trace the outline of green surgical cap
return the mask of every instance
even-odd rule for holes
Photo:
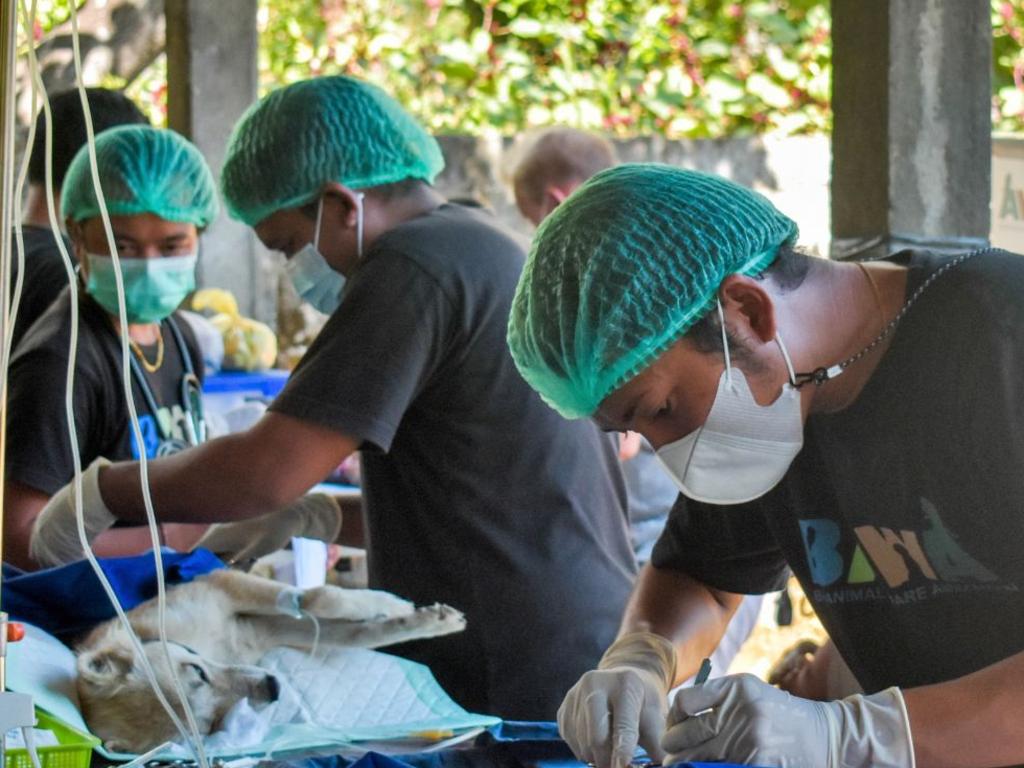
[[[216,217],[218,209],[216,186],[206,162],[197,148],[180,135],[170,130],[143,125],[127,125],[106,130],[95,137],[95,150],[100,182],[109,215],[132,215],[150,213],[168,221],[185,222],[204,228]],[[64,217],[78,222],[98,216],[100,211],[95,192],[87,147],[83,145],[72,161],[62,186],[61,209]]]
[[[717,176],[655,164],[626,164],[601,172],[584,184],[543,222],[536,235],[513,301],[507,339],[518,370],[543,399],[567,419],[591,416],[605,397],[643,370],[713,307],[719,285],[728,274],[759,275],[775,258],[781,245],[796,241],[798,226],[759,194]]]
[[[250,108],[232,132],[221,177],[222,192],[230,214],[252,227],[279,210],[300,206],[314,199],[324,184],[335,181],[355,190],[415,178],[431,183],[445,165],[437,142],[394,100],[377,87],[346,76],[330,76],[303,81],[273,91]]]

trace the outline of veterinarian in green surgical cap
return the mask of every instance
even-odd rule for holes
[[[469,709],[516,719],[552,719],[565,691],[613,639],[635,572],[626,524],[624,490],[612,441],[591,423],[566,423],[545,405],[517,373],[505,342],[506,324],[526,249],[483,208],[448,203],[432,185],[445,165],[438,144],[417,121],[378,87],[341,75],[308,80],[273,91],[247,111],[230,138],[220,183],[228,211],[253,228],[265,246],[283,254],[283,268],[301,298],[330,317],[266,416],[250,430],[151,464],[153,498],[163,518],[181,521],[237,519],[280,508],[325,477],[354,450],[362,453],[371,584],[425,605],[443,601],[467,614],[466,632],[401,647],[400,654],[425,662],[452,696]],[[142,519],[136,467],[126,465],[94,470],[89,506],[113,518]],[[64,507],[51,505],[55,524]]]
[[[184,377],[193,375],[197,393],[203,360],[187,322],[175,311],[194,286],[200,233],[218,213],[216,186],[205,161],[193,145],[177,133],[140,124],[115,127],[98,134],[95,145],[97,169],[120,261],[128,334],[131,341],[133,386],[147,457],[178,451],[198,438],[199,420],[191,420],[182,385]],[[74,406],[81,459],[87,464],[103,456],[113,460],[136,459],[141,452],[132,434],[123,390],[116,269],[102,221],[87,149],[82,147],[70,163],[62,186],[61,207],[74,255],[80,265]],[[74,477],[74,465],[64,406],[72,303],[70,289],[65,289],[24,335],[13,357],[10,370],[9,435],[5,489],[5,559],[22,567],[38,567],[28,554],[31,527],[48,500]],[[106,531],[97,541],[98,550],[105,555],[130,555],[152,548],[147,529],[131,527]],[[199,537],[204,527],[170,525],[164,531],[170,543],[184,548]]]
[[[187,321],[175,310],[194,286],[200,232],[217,216],[217,189],[203,157],[191,143],[172,131],[134,124],[100,133],[95,144],[97,171],[120,265],[131,357],[129,370],[142,438],[141,450],[131,428],[123,387],[117,271],[106,234],[87,149],[83,147],[70,163],[62,188],[62,210],[79,269],[74,405],[79,454],[84,465],[101,466],[107,461],[171,455],[205,439],[200,398],[203,358]],[[31,538],[46,503],[74,476],[74,459],[68,438],[64,399],[73,303],[67,289],[27,332],[11,361],[9,428],[17,438],[9,442],[5,491],[6,560],[28,569],[56,565],[82,557],[75,522],[52,528],[53,538]],[[254,558],[285,546],[294,535],[333,541],[340,525],[340,510],[332,499],[312,493],[283,510],[251,521],[214,525],[160,524],[163,543],[183,551],[201,545],[229,559]],[[96,552],[107,557],[136,554],[152,548],[149,530],[138,525],[107,529],[110,517],[101,508],[88,509],[87,527],[104,531],[94,541]]]
[[[870,264],[809,258],[794,249],[797,226],[761,195],[717,176],[656,165],[624,165],[596,175],[554,211],[538,231],[513,304],[507,339],[521,375],[566,419],[589,419],[610,431],[636,430],[647,438],[682,493],[650,562],[642,571],[617,639],[568,693],[557,715],[562,734],[581,760],[622,768],[638,743],[663,764],[704,761],[829,767],[1024,764],[1023,702],[1018,693],[1024,683],[1024,528],[1017,524],[1024,504],[1022,422],[1024,418],[1024,258],[992,248],[952,255],[909,250]],[[692,675],[714,647],[741,595],[780,588],[792,570],[864,692],[836,701],[809,701],[771,687],[752,675],[732,675],[680,690],[668,710],[667,691]]]

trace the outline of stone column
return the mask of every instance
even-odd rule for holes
[[[231,129],[242,114],[258,97],[257,57],[257,0],[166,0],[168,81],[168,125],[194,142],[206,158],[215,176],[219,175]],[[273,256],[264,250],[250,228],[230,219],[224,211],[203,235],[198,281],[202,287],[219,287],[231,290],[237,298],[242,312],[275,326],[278,271]]]
[[[833,253],[870,240],[890,249],[917,242],[962,249],[985,243],[988,237],[991,166],[991,10],[986,0],[832,0],[833,30],[833,107],[834,111],[832,197]]]

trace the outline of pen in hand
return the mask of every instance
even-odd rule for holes
[[[704,684],[708,679],[710,675],[712,666],[709,658],[704,658],[696,675],[693,685],[696,686]]]

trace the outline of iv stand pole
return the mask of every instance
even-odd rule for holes
[[[8,318],[11,298],[12,233],[14,202],[14,166],[15,106],[16,16],[17,2],[13,0],[0,0],[0,302],[1,318]],[[4,761],[6,750],[6,732],[12,728],[22,727],[24,733],[35,724],[34,709],[31,696],[25,694],[6,691],[6,662],[8,631],[7,614],[0,612],[0,765]],[[6,374],[0,377],[0,554],[2,554],[3,506],[3,490],[5,478],[7,404]],[[7,372],[9,351],[0,340],[0,371]],[[0,339],[5,339],[9,329],[0,322]]]
[[[14,176],[15,88],[16,11],[18,2],[0,2],[0,131],[0,241],[0,298],[1,318],[8,318],[11,298],[12,246]],[[6,458],[7,391],[5,375],[0,388],[0,489],[4,488]],[[0,612],[0,693],[6,689],[6,663],[7,615]],[[4,494],[0,491],[0,556],[3,551]],[[9,350],[3,348],[0,363],[6,372]],[[1,326],[3,338],[10,330]]]

